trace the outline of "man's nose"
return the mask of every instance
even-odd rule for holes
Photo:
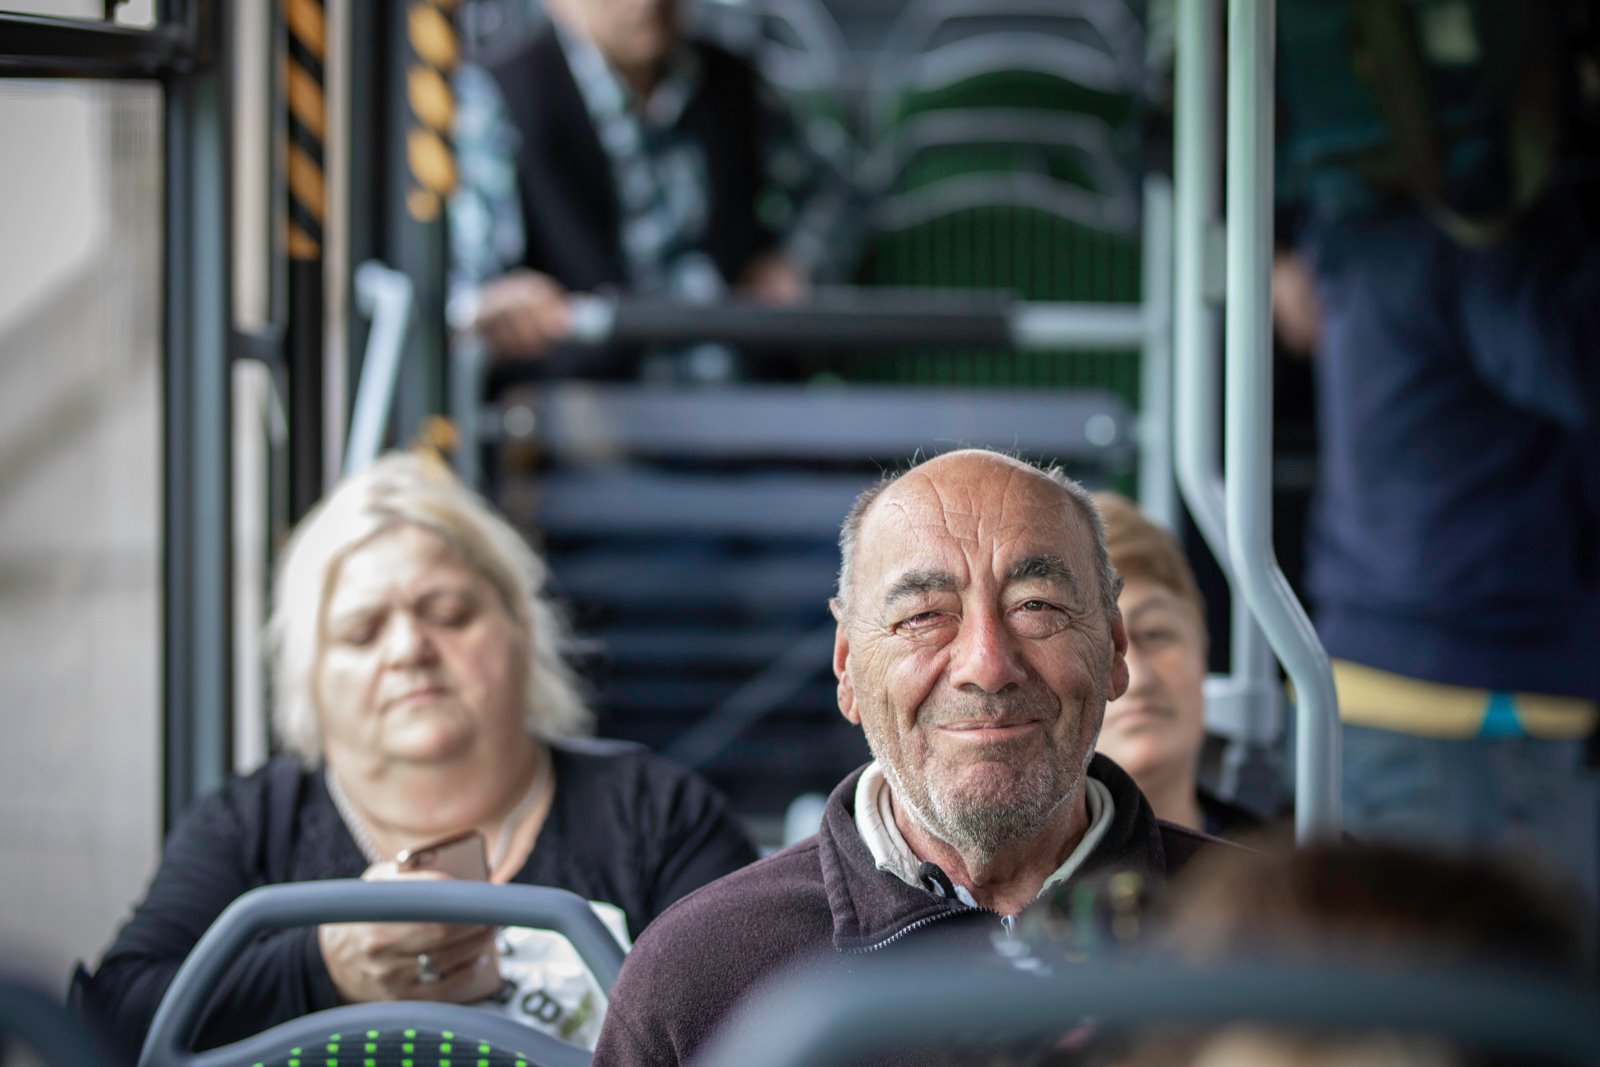
[[[975,687],[986,693],[998,693],[1027,679],[1027,670],[1022,658],[1018,641],[998,611],[982,611],[967,614],[963,619],[952,654],[950,681],[956,688]]]
[[[391,620],[385,648],[388,661],[395,665],[411,665],[432,660],[436,652],[432,638],[426,627],[408,613],[397,612]]]

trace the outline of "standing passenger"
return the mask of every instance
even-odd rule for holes
[[[1299,169],[1308,215],[1299,247],[1313,274],[1322,327],[1315,360],[1320,446],[1305,573],[1319,634],[1332,658],[1342,717],[1344,822],[1353,835],[1465,849],[1517,847],[1563,865],[1600,901],[1600,777],[1585,751],[1600,721],[1600,241],[1593,126],[1600,95],[1595,89],[1594,0],[1539,4],[1394,5],[1389,19],[1374,5],[1293,4],[1282,19],[1284,166]]]
[[[841,257],[841,228],[848,223],[849,194],[840,174],[811,148],[781,102],[746,61],[710,43],[685,37],[677,0],[549,0],[551,23],[524,45],[483,69],[467,67],[458,74],[459,140],[464,188],[451,203],[454,256],[463,287],[479,286],[475,328],[497,356],[558,358],[552,369],[596,377],[631,377],[639,368],[630,352],[561,352],[557,347],[570,331],[568,294],[613,290],[710,303],[733,291],[773,303],[801,299],[818,273]],[[736,373],[727,350],[701,345],[652,363],[652,373],[692,379],[722,379]]]

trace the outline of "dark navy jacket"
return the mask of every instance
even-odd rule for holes
[[[1465,686],[1600,698],[1600,308],[1600,243],[1572,197],[1552,197],[1509,239],[1482,250],[1459,247],[1415,210],[1397,209],[1370,219],[1310,227],[1305,247],[1317,275],[1325,326],[1317,361],[1321,464],[1308,548],[1308,581],[1322,638],[1333,656],[1418,679]]]

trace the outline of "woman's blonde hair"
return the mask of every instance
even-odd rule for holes
[[[1179,544],[1172,534],[1154,523],[1128,498],[1112,491],[1100,491],[1092,495],[1104,521],[1108,556],[1112,565],[1123,580],[1142,580],[1161,586],[1193,609],[1205,637],[1205,611],[1204,600],[1192,571]]]
[[[440,537],[466,564],[489,581],[530,641],[524,718],[530,734],[545,740],[590,732],[593,720],[575,672],[566,659],[572,640],[565,619],[543,592],[549,575],[543,561],[515,530],[480,497],[463,486],[435,456],[392,452],[338,485],[298,524],[281,557],[266,638],[273,675],[273,729],[281,747],[311,764],[321,757],[321,736],[313,692],[313,674],[320,649],[322,614],[340,566],[352,552],[384,533],[402,526],[415,526]]]

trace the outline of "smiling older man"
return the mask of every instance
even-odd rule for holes
[[[858,953],[949,941],[985,948],[1050,888],[1123,868],[1162,881],[1205,843],[1205,837],[1158,821],[1130,778],[1093,749],[1106,707],[1128,684],[1125,635],[1100,517],[1087,493],[1058,470],[1045,471],[994,452],[963,450],[932,459],[863,493],[843,525],[834,664],[840,711],[864,730],[876,760],[834,789],[818,834],[688,896],[647,929],[624,967],[595,1056],[595,1065],[672,1064],[689,1059],[754,981],[793,959],[820,954],[821,967],[844,966]]]

